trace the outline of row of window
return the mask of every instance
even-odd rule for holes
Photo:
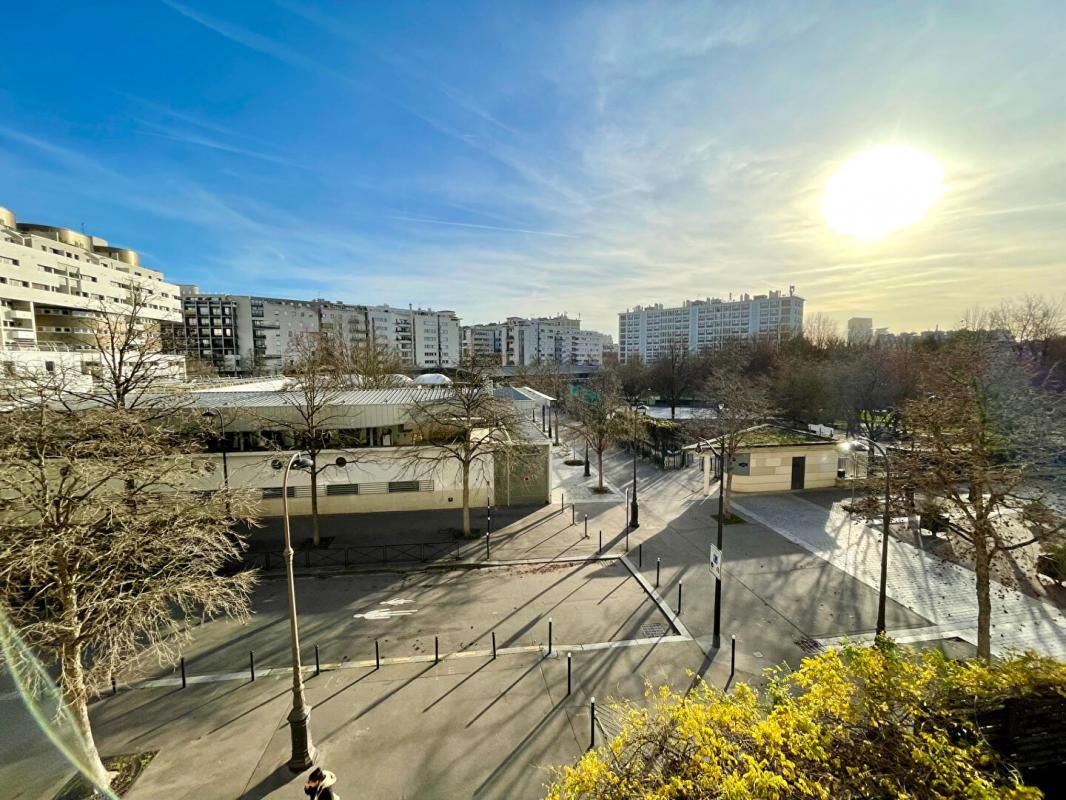
[[[318,496],[363,495],[412,492],[421,492],[434,491],[434,480],[407,480],[402,481],[332,484],[318,485]],[[311,486],[289,486],[286,493],[289,498],[311,497]],[[266,487],[261,490],[262,499],[280,499],[283,494],[282,487]]]

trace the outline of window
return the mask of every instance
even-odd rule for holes
[[[45,360],[45,368],[46,372],[51,373],[55,373],[55,362],[53,361]]]
[[[419,491],[419,480],[413,480],[409,481],[389,481],[388,488],[389,493],[400,492],[415,492]]]

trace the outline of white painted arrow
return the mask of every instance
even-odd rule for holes
[[[388,619],[395,616],[405,615],[409,615],[417,612],[417,609],[376,609],[362,614],[354,614],[353,618],[362,618],[368,620],[379,620]]]
[[[381,602],[382,605],[400,605],[409,604],[414,602],[413,600],[409,599],[396,598]]]

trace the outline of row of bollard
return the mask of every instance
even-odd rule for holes
[[[553,635],[553,619],[548,617],[548,628],[547,655],[552,656],[554,652]],[[187,688],[186,660],[183,655],[179,660],[179,665],[182,689]],[[376,670],[381,669],[381,653],[380,640],[374,639],[374,661]],[[321,674],[321,666],[319,645],[314,644],[314,674],[317,676]],[[252,682],[256,681],[256,674],[255,655],[254,651],[249,651],[249,675]],[[491,651],[493,660],[497,658],[497,644],[496,631],[491,631]],[[440,663],[439,636],[434,635],[434,663]],[[117,685],[113,676],[111,682],[112,695],[117,694]]]

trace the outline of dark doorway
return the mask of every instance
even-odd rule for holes
[[[802,456],[792,457],[791,490],[800,490],[804,488],[805,472],[805,466],[806,458]]]

